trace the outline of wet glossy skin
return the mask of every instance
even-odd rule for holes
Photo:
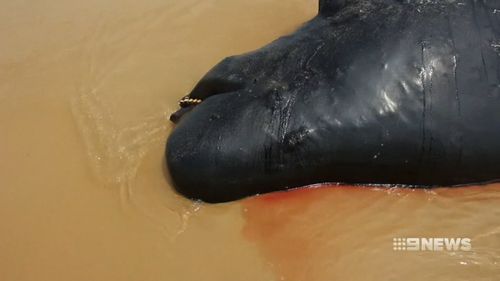
[[[178,124],[168,141],[166,157],[176,189],[187,197],[212,202],[224,202],[252,195],[322,182],[339,182],[355,184],[396,184],[421,186],[456,185],[493,181],[500,178],[500,85],[499,77],[500,23],[500,4],[496,1],[455,1],[449,0],[421,1],[373,0],[325,1],[320,3],[321,13],[293,34],[251,53],[226,59],[212,69],[196,86],[189,98],[203,101],[199,104],[183,103],[183,110],[171,116]]]

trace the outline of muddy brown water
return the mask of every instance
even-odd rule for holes
[[[0,258],[0,281],[57,280],[329,280],[496,280],[500,274],[500,185],[432,191],[342,187],[328,187],[274,194],[221,205],[207,205],[187,200],[173,193],[164,164],[164,142],[172,128],[166,117],[177,108],[177,102],[209,68],[226,56],[253,50],[293,30],[316,13],[317,0],[265,0],[243,1],[226,0],[66,1],[28,1],[2,1],[0,12]],[[393,237],[469,237],[472,243],[472,251],[433,251],[415,252],[393,251]]]

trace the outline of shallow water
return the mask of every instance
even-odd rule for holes
[[[186,94],[209,68],[226,56],[252,50],[292,31],[316,13],[316,0],[268,0],[246,1],[223,0],[117,1],[30,1],[4,1],[0,10],[0,137],[0,280],[367,280],[494,280],[500,273],[500,186],[422,191],[335,187],[275,194],[222,205],[207,205],[186,200],[172,191],[164,164],[164,143],[172,127],[167,118],[177,107],[177,100]],[[472,251],[398,252],[392,249],[392,237],[471,237]]]

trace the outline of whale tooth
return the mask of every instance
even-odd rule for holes
[[[182,108],[194,105],[197,105],[201,103],[202,101],[202,99],[190,98],[192,97],[187,96],[185,97],[183,97],[179,102],[179,106]]]

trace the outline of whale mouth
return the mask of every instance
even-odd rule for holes
[[[244,88],[244,83],[240,81],[236,82],[226,78],[205,78],[198,82],[198,83],[190,94],[187,95],[180,99],[178,103],[181,108],[175,112],[170,116],[170,120],[176,125],[184,115],[189,112],[208,98],[212,96],[233,92],[240,89]]]
[[[189,112],[196,106],[201,103],[202,103],[202,99],[191,98],[188,94],[188,96],[183,97],[178,103],[180,107],[181,108],[170,115],[170,121],[174,123],[175,124],[177,124],[184,115]]]

